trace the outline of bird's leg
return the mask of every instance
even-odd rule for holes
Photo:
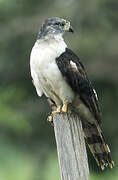
[[[56,113],[57,114],[61,113],[61,106],[58,106],[56,110],[52,111],[51,115],[48,117],[48,121],[51,122],[53,122],[53,117]]]
[[[63,104],[61,111],[61,113],[65,113],[69,114],[73,113],[69,110],[68,109],[68,105],[67,104]]]
[[[61,106],[58,106],[56,110],[54,111],[52,111],[52,115],[54,115],[60,113],[61,113]]]
[[[63,104],[62,109],[61,109],[63,113],[67,113],[68,109],[68,108],[67,104]]]
[[[53,116],[56,114],[61,114],[65,113],[69,114],[73,113],[69,110],[68,109],[68,105],[67,104],[63,104],[63,106],[58,106],[56,110],[52,111],[51,115],[48,117],[48,121],[51,122],[53,122]]]

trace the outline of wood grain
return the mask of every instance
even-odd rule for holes
[[[66,114],[56,114],[54,117],[53,121],[54,123],[54,129],[57,147],[58,156],[59,162],[60,171],[61,175],[61,180],[89,180],[89,172],[87,155],[86,151],[85,142],[83,134],[82,126],[78,116],[73,114],[68,115]]]

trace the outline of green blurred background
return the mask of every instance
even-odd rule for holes
[[[113,158],[115,161],[115,168],[111,170],[109,168],[103,172],[98,168],[89,151],[88,154],[91,180],[112,180],[118,180],[118,168],[117,164],[118,160],[118,109],[117,111],[118,103],[118,49],[118,0],[112,0],[51,0],[0,0],[0,180],[58,180],[60,179],[54,134],[53,128],[47,121],[47,117],[50,111],[50,109],[44,97],[38,98],[35,89],[32,84],[30,74],[29,59],[31,50],[36,38],[41,23],[48,17],[62,17],[70,20],[75,31],[74,34],[67,33],[65,36],[66,41],[69,47],[80,56],[89,74],[89,77],[97,91],[103,115],[103,126],[106,139],[111,148]]]

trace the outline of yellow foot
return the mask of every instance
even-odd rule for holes
[[[72,112],[68,110],[68,105],[67,104],[63,104],[61,111],[62,109],[62,113],[64,113],[71,114]]]
[[[67,112],[68,109],[67,104],[63,104],[62,108],[62,112],[64,113],[68,113]]]
[[[54,115],[60,113],[61,113],[61,106],[58,106],[56,110],[54,111],[52,111],[52,115]]]
[[[58,106],[56,110],[54,112],[53,110],[51,114],[48,118],[49,123],[50,122],[53,122],[53,115],[61,113],[61,106]]]
[[[53,122],[53,116],[56,114],[61,114],[65,113],[69,114],[73,113],[69,110],[68,109],[68,105],[66,104],[65,103],[62,107],[60,106],[59,105],[55,111],[52,111],[51,115],[48,117],[48,121],[51,122]]]
[[[52,114],[48,117],[48,121],[51,123],[53,123],[53,118]]]

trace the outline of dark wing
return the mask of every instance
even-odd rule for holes
[[[80,98],[89,109],[92,113],[97,121],[100,123],[101,121],[101,114],[100,109],[98,103],[97,95],[91,84],[91,83],[88,79],[87,74],[82,63],[77,55],[73,53],[70,49],[66,48],[66,51],[63,53],[57,58],[56,57],[56,62],[58,66],[58,67],[62,74],[65,78],[66,80],[73,90],[74,91],[78,94],[79,94]]]

